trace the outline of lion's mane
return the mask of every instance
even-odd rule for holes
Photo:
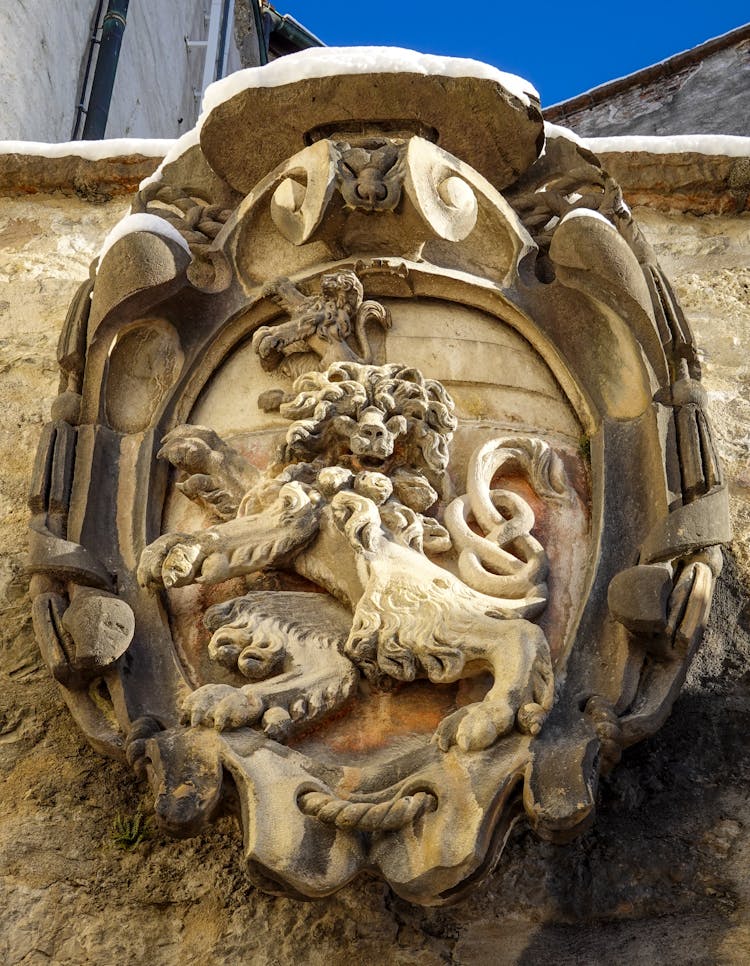
[[[415,468],[423,468],[438,476],[443,475],[448,463],[448,447],[457,423],[451,398],[439,382],[424,377],[416,368],[395,364],[379,366],[340,361],[323,372],[309,372],[299,377],[292,386],[296,397],[280,406],[281,415],[294,422],[288,431],[281,455],[282,462],[312,461],[332,445],[335,434],[333,422],[336,416],[345,415],[356,420],[365,409],[377,408],[386,420],[394,416],[404,416],[408,425],[403,441],[404,461]]]

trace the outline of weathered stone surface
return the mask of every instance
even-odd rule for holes
[[[711,437],[693,337],[664,275],[613,181],[579,142],[552,131],[543,156],[537,106],[512,77],[406,52],[383,64],[383,54],[364,49],[347,55],[317,51],[212,88],[199,130],[202,156],[244,199],[224,208],[225,186],[204,178],[192,147],[197,183],[168,185],[157,177],[138,192],[134,212],[109,235],[92,280],[71,302],[60,353],[64,403],[77,424],[49,424],[40,444],[32,495],[31,596],[39,645],[74,715],[94,746],[128,762],[151,783],[159,825],[176,834],[193,834],[214,819],[222,797],[242,815],[245,858],[260,888],[314,898],[330,895],[366,868],[381,875],[401,898],[427,905],[451,904],[479,885],[496,864],[517,814],[547,841],[569,841],[594,821],[597,785],[629,745],[650,736],[665,722],[705,629],[729,527],[727,493]],[[231,441],[191,417],[204,388],[237,410],[255,395],[267,420],[277,404],[280,421],[259,433],[252,413]],[[520,426],[507,411],[489,424],[451,398],[448,382],[473,390],[513,389]],[[101,656],[79,616],[82,588],[101,587],[103,575],[126,607],[103,606]],[[470,339],[449,340],[456,302],[494,343],[524,346],[492,367]],[[546,438],[533,398],[542,394],[566,406],[589,440]],[[657,614],[637,581],[622,599],[633,560],[664,565],[670,584]],[[249,344],[253,351],[237,384],[222,379],[225,363]],[[253,479],[243,494],[223,465],[230,450]],[[433,334],[421,341],[410,334],[430,300]],[[401,717],[366,727],[392,695]],[[580,564],[557,567],[563,548]],[[611,611],[603,590],[614,581]]]
[[[212,167],[233,187],[245,193],[278,164],[321,136],[355,134],[368,122],[377,122],[384,131],[420,133],[435,141],[447,151],[471,165],[499,189],[512,182],[541,150],[542,122],[537,102],[526,105],[495,81],[468,77],[441,77],[431,74],[382,72],[311,78],[277,87],[251,87],[231,97],[212,111],[201,127],[201,146]],[[250,128],[244,120],[249,117],[255,120]],[[372,104],[379,104],[374,114]]]
[[[666,620],[668,602],[672,587],[670,574],[663,566],[638,566],[621,572],[610,584],[608,591],[608,603],[610,612],[613,617],[635,632],[656,633]]]
[[[750,248],[750,219],[747,214],[738,217],[661,215],[647,209],[639,209],[639,220],[674,283],[702,350],[702,364],[712,420],[729,483],[730,503],[735,531],[733,549],[744,573],[750,573],[750,444],[747,427],[750,423],[750,394],[748,387],[747,347],[750,343],[750,266],[747,261]]]
[[[159,158],[137,154],[94,160],[74,154],[53,158],[16,153],[0,153],[0,191],[5,196],[59,193],[64,196],[77,196],[86,201],[105,204],[118,195],[131,194],[143,179],[151,175],[159,163]]]
[[[538,843],[524,830],[513,834],[499,870],[483,894],[452,910],[421,910],[393,897],[384,886],[364,880],[313,906],[264,896],[254,890],[237,863],[238,827],[228,818],[200,839],[176,842],[157,836],[124,853],[114,847],[112,814],[132,815],[147,804],[132,773],[115,762],[104,762],[84,745],[39,659],[29,625],[23,583],[18,577],[26,526],[25,493],[38,433],[56,390],[54,347],[67,305],[105,231],[122,213],[116,204],[95,209],[81,202],[39,199],[4,203],[9,218],[35,222],[8,256],[10,283],[1,297],[13,304],[4,347],[2,460],[5,553],[0,582],[3,604],[0,718],[0,862],[4,909],[0,956],[9,962],[232,963],[243,957],[261,963],[350,963],[355,942],[357,956],[393,963],[536,963],[553,949],[559,963],[609,963],[614,947],[639,961],[741,964],[750,956],[747,831],[750,821],[746,792],[750,771],[746,739],[750,706],[747,673],[750,663],[746,586],[750,572],[747,467],[744,347],[750,344],[746,247],[749,233],[744,219],[666,217],[654,212],[637,213],[677,289],[704,350],[704,378],[731,491],[738,565],[725,568],[707,638],[672,716],[658,736],[626,752],[618,771],[603,785],[597,826],[580,841],[564,847]]]
[[[750,641],[742,612],[745,595],[731,571],[723,578],[715,622],[687,689],[660,735],[627,753],[615,777],[604,785],[597,827],[578,843],[562,847],[535,842],[527,831],[513,834],[499,874],[480,897],[449,910],[421,910],[393,897],[383,885],[363,880],[314,905],[263,896],[254,889],[236,863],[237,826],[228,818],[199,839],[177,842],[158,836],[124,852],[113,844],[112,812],[131,817],[144,803],[131,772],[116,763],[103,763],[82,741],[47,677],[37,668],[8,677],[19,665],[25,646],[34,654],[28,629],[3,650],[5,705],[0,760],[5,780],[0,787],[0,848],[4,913],[0,953],[7,963],[60,963],[124,961],[140,964],[233,963],[242,958],[273,966],[305,961],[318,966],[351,963],[352,950],[375,961],[399,964],[534,964],[555,948],[556,963],[610,963],[612,948],[628,950],[635,961],[743,964],[748,956],[747,799],[750,766],[745,739],[750,701],[742,678],[750,658]],[[730,655],[724,638],[729,628],[735,641]]]
[[[615,152],[602,152],[598,154],[604,168],[621,186],[630,206],[641,206],[669,212],[683,212],[687,214],[729,214],[746,212],[750,206],[750,158],[715,156],[690,152],[674,152],[669,155],[624,150]]]
[[[75,654],[71,662],[76,670],[93,673],[109,666],[124,653],[133,638],[134,620],[132,612],[126,604],[112,595],[105,595],[92,591],[82,591],[74,599],[62,618],[62,626],[71,636],[75,646]]]

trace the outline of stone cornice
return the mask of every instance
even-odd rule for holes
[[[76,196],[93,203],[103,203],[116,196],[133,194],[142,180],[152,174],[163,157],[163,149],[155,155],[141,151],[114,154],[109,157],[98,158],[76,153],[71,149],[71,154],[60,154],[58,145],[40,146],[50,148],[50,154],[39,152],[40,145],[29,143],[29,152],[23,151],[23,142],[0,143],[0,196],[9,197],[40,194],[61,194],[65,196]],[[151,142],[161,148],[165,142]],[[7,151],[8,147],[21,149]]]
[[[622,187],[626,199],[631,206],[646,205],[660,210],[700,214],[727,214],[747,211],[750,194],[750,150],[747,157],[680,151],[664,153],[640,150],[596,151],[603,165]],[[73,154],[53,158],[42,153],[4,152],[0,143],[0,196],[11,197],[41,194],[76,196],[93,203],[103,203],[114,197],[131,194],[142,180],[152,174],[162,159],[162,155],[141,152],[116,154],[102,159]]]

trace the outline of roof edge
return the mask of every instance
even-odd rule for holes
[[[615,95],[640,85],[673,76],[711,55],[736,43],[750,38],[750,23],[741,26],[690,49],[676,54],[664,60],[617,79],[605,83],[590,90],[545,108],[542,112],[545,120],[558,122],[574,114],[602,103]]]

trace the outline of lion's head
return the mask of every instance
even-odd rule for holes
[[[294,382],[295,398],[279,407],[281,415],[292,421],[280,456],[284,463],[319,460],[323,456],[329,466],[345,461],[356,467],[390,474],[400,467],[410,467],[437,481],[442,477],[448,463],[448,447],[457,423],[452,399],[440,383],[426,378],[416,368],[394,364],[380,366],[342,362],[332,364],[326,371],[306,373]]]

